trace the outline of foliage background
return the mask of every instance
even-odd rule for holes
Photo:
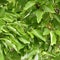
[[[0,60],[59,60],[60,58],[60,0],[0,0]]]

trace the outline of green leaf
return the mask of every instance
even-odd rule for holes
[[[29,9],[30,8],[35,5],[35,1],[28,1],[25,5],[24,9],[22,10],[26,10],[25,11]]]
[[[35,36],[39,38],[45,42],[46,42],[46,40],[38,30],[34,29],[33,31],[32,29],[32,32]]]
[[[4,60],[4,58],[3,53],[1,47],[1,43],[0,46],[0,60]]]
[[[30,40],[25,39],[27,38],[21,37],[19,39],[22,43],[27,44],[31,43],[28,41]]]
[[[8,35],[9,35],[9,40],[11,40],[12,44],[14,44],[16,47],[19,53],[19,50],[23,48],[25,46],[23,44],[18,41],[19,40],[15,38],[13,34],[9,33],[5,34]]]
[[[56,43],[56,39],[57,41],[55,33],[52,31],[50,33],[51,41],[51,45],[57,44]]]
[[[11,26],[7,26],[9,30],[13,32],[18,35],[20,35],[17,30],[13,27]]]
[[[5,9],[0,7],[0,17],[4,17],[5,13]]]
[[[28,31],[27,33],[29,34],[31,38],[34,38],[34,35],[32,34],[33,33]]]
[[[10,40],[6,39],[5,40],[6,45],[7,43],[7,47],[8,45],[10,49],[14,48],[18,53],[17,46],[16,48],[15,44],[13,44]]]
[[[45,6],[47,5],[44,5],[43,8],[45,12],[55,13],[54,8],[51,3],[50,5],[49,3],[49,5]]]
[[[43,34],[44,35],[49,35],[50,31],[49,29],[45,28]]]
[[[55,32],[59,37],[60,35],[60,30],[55,30]]]
[[[0,23],[0,29],[4,24],[5,26],[5,23],[1,18]]]
[[[56,20],[60,23],[60,16],[53,14],[55,15],[53,15]]]
[[[42,19],[44,12],[45,11],[38,10],[35,12],[37,19],[37,23],[40,23]]]

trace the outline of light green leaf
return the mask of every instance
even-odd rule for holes
[[[52,31],[50,33],[51,41],[51,45],[57,44],[56,43],[56,39],[57,41],[55,33]]]
[[[41,33],[37,30],[32,30],[32,32],[35,36],[39,38],[45,42],[47,40],[41,35],[43,34],[39,34]]]
[[[4,24],[5,26],[5,22],[1,19],[0,20],[0,29]]]
[[[42,17],[44,13],[43,11],[39,10],[38,9],[35,13],[37,17],[37,22],[40,23],[42,19]]]
[[[60,35],[60,30],[55,30],[55,32],[59,37]]]
[[[4,58],[3,53],[1,47],[1,43],[0,46],[0,60],[4,60]]]
[[[28,31],[27,33],[29,34],[31,38],[34,38],[34,35],[30,32]]]
[[[60,23],[60,16],[58,16],[54,14],[55,15],[53,15],[56,20]]]
[[[39,60],[39,55],[37,53],[34,58],[34,60]]]
[[[14,32],[16,34],[20,35],[17,30],[13,27],[11,26],[7,26],[9,30]]]
[[[4,17],[5,13],[5,9],[0,7],[0,17]]]
[[[35,5],[35,1],[28,1],[25,6],[23,10],[25,10],[25,11],[29,9],[30,8]]]
[[[8,35],[9,35],[9,40],[11,40],[12,44],[14,44],[16,47],[19,53],[19,50],[23,48],[25,46],[23,44],[18,41],[19,40],[15,38],[13,34],[9,33],[5,34]]]
[[[43,34],[44,35],[49,35],[50,31],[49,29],[45,28]]]
[[[29,40],[25,39],[27,38],[21,37],[18,39],[25,44],[29,44],[30,43]]]
[[[55,13],[54,8],[50,3],[48,6],[45,6],[44,4],[43,8],[45,12]]]

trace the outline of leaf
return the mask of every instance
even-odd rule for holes
[[[1,18],[0,23],[0,29],[4,24],[5,26],[5,23]]]
[[[44,12],[39,10],[38,9],[35,13],[37,18],[37,23],[40,23],[42,19]]]
[[[27,33],[29,34],[31,38],[34,38],[34,35],[30,32],[28,31]]]
[[[30,8],[35,5],[35,1],[28,1],[25,5],[24,9],[22,10],[26,10],[25,11],[29,9]]]
[[[57,41],[55,33],[52,31],[50,33],[51,41],[51,45],[57,44],[56,43],[56,39]]]
[[[46,42],[46,40],[42,35],[42,33],[41,35],[39,31],[34,29],[33,31],[32,29],[32,32],[35,36],[39,38],[45,42]]]
[[[55,30],[55,32],[59,37],[60,35],[60,30]]]
[[[0,7],[0,17],[4,17],[5,13],[5,9]]]
[[[17,48],[10,40],[6,39],[5,38],[5,42],[10,49],[13,48],[18,52]]]
[[[49,6],[44,5],[43,8],[45,12],[55,13],[54,8],[52,5],[52,4],[47,5]]]
[[[60,23],[60,17],[59,19],[60,16],[58,16],[54,14],[55,15],[53,15],[56,20]]]
[[[3,18],[2,19],[6,22],[10,23],[11,22],[16,21],[17,14],[13,15],[15,14],[9,13],[6,12]]]
[[[39,60],[39,55],[37,53],[34,58],[34,60]]]
[[[49,29],[45,28],[43,34],[44,35],[49,35],[50,31]]]
[[[0,46],[0,60],[4,60],[4,58],[3,53],[1,47],[1,43]]]
[[[10,37],[10,41],[11,39],[12,43],[16,45],[18,51],[24,47],[25,46],[21,43],[11,34]]]
[[[18,41],[19,40],[15,38],[13,34],[9,33],[5,34],[9,36],[9,39],[12,43],[13,44],[15,45],[19,53],[19,50],[23,48],[25,46],[23,44]]]
[[[16,29],[11,26],[7,26],[9,30],[15,33],[15,34],[20,35]]]
[[[22,43],[27,44],[31,43],[28,41],[30,40],[25,39],[27,38],[21,37],[19,39]]]

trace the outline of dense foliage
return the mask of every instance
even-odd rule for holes
[[[0,0],[0,60],[59,60],[60,58],[60,0]]]

